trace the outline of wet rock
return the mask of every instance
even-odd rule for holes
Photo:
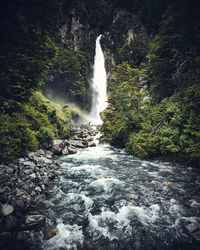
[[[79,140],[70,140],[69,143],[71,146],[79,148],[85,148],[88,146],[84,145],[83,141]]]
[[[56,236],[57,230],[57,228],[48,227],[46,228],[45,228],[42,230],[44,234],[45,239],[49,239],[53,237],[55,234]]]
[[[26,218],[25,223],[26,227],[39,227],[44,225],[46,221],[46,217],[44,215],[38,214],[40,215],[27,215]]]
[[[5,216],[7,216],[13,213],[14,211],[14,209],[11,205],[7,204],[3,204],[1,208],[1,213]]]
[[[69,146],[68,149],[69,154],[73,154],[77,153],[78,150],[74,147],[73,146]]]
[[[44,201],[45,199],[45,195],[43,195],[39,194],[41,195],[36,195],[34,198],[34,200],[36,203],[40,203]]]
[[[63,156],[64,155],[68,155],[69,151],[68,153],[68,147],[66,146],[62,151]]]
[[[88,147],[95,147],[96,145],[97,144],[93,141],[89,142],[88,143]]]

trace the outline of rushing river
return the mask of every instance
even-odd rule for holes
[[[52,190],[42,209],[42,213],[48,217],[50,222],[56,225],[58,231],[56,235],[42,243],[42,248],[46,250],[83,249],[107,249],[126,250],[169,249],[180,250],[185,249],[196,250],[200,248],[200,174],[198,170],[184,167],[179,165],[154,161],[145,161],[128,155],[123,151],[112,147],[108,145],[99,145],[96,147],[82,149],[76,154],[62,157],[58,160],[62,172],[60,180]]]

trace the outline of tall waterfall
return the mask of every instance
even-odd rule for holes
[[[92,84],[92,103],[91,110],[89,114],[89,120],[94,124],[101,124],[102,122],[100,115],[100,112],[104,110],[106,108],[107,104],[106,102],[107,98],[107,83],[105,65],[105,61],[103,52],[101,48],[100,41],[102,35],[99,35],[96,40],[96,46],[95,55],[94,66]]]

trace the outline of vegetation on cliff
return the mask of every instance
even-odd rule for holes
[[[146,59],[139,65],[132,63],[130,65],[129,57],[126,58],[127,50],[124,51],[124,61],[128,61],[128,64],[124,62],[115,69],[115,77],[109,98],[109,106],[105,113],[105,121],[102,128],[105,140],[110,142],[111,144],[126,147],[127,151],[139,157],[164,157],[168,159],[187,161],[200,166],[200,119],[199,112],[200,108],[199,73],[199,55],[200,57],[199,45],[200,39],[197,31],[200,27],[200,19],[198,14],[199,6],[196,2],[185,1],[183,2],[177,1],[173,4],[168,6],[163,16],[158,33],[149,44],[149,50],[146,55]],[[144,51],[142,46],[140,52],[142,58]]]

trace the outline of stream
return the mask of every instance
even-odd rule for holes
[[[102,249],[130,250],[159,249],[173,249],[179,250],[186,249],[195,250],[200,249],[200,171],[196,169],[184,167],[180,165],[166,162],[152,161],[145,161],[126,154],[123,150],[117,149],[105,144],[85,149],[80,149],[76,155],[63,156],[58,159],[61,171],[60,180],[52,189],[43,206],[41,212],[49,218],[49,223],[57,226],[57,234],[48,240],[41,242],[41,248],[46,250],[83,249],[93,249],[97,250]]]

